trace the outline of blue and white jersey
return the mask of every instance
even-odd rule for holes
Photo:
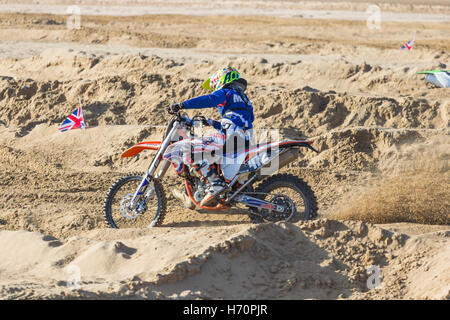
[[[237,91],[229,88],[222,88],[211,94],[202,96],[185,101],[184,104],[185,109],[198,109],[216,107],[218,110],[222,118],[231,120],[235,125],[244,129],[251,129],[254,119],[253,106],[247,98],[248,103],[246,103]],[[213,127],[219,130],[222,129],[220,122],[215,122]]]

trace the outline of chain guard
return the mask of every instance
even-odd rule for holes
[[[279,212],[262,208],[249,207],[249,211],[253,214],[255,214],[268,221],[274,222],[290,220],[288,219],[295,213],[296,209],[295,204],[288,196],[280,194],[276,194],[269,202],[276,205],[281,205],[287,208],[286,212]],[[247,192],[244,194],[263,195],[267,195],[267,193]],[[288,215],[286,218],[286,213]]]

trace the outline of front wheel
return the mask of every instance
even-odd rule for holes
[[[267,220],[272,221],[286,221],[295,222],[301,220],[310,220],[316,218],[317,214],[317,200],[312,190],[304,181],[293,175],[287,174],[277,174],[266,179],[258,185],[255,191],[256,196],[260,199],[282,205],[291,209],[288,213],[279,214],[263,209],[256,213],[251,215],[253,222],[262,222],[262,217]]]
[[[162,224],[166,211],[166,198],[164,190],[161,184],[158,180],[152,180],[148,186],[143,190],[141,195],[137,197],[136,201],[132,203],[133,197],[143,179],[143,174],[130,174],[119,179],[112,185],[105,199],[104,208],[105,219],[108,226],[114,228],[139,228],[159,226]],[[148,199],[145,195],[149,195]]]

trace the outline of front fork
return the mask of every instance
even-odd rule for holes
[[[158,150],[156,155],[150,165],[140,184],[132,198],[130,205],[134,207],[138,198],[143,194],[148,186],[152,184],[153,179],[158,179],[162,177],[166,172],[171,163],[167,160],[163,160],[163,165],[158,173],[154,175],[160,163],[164,153],[171,142],[171,138],[173,134],[177,128],[179,124],[178,122],[175,122],[172,128],[160,146]],[[149,199],[152,195],[154,188],[150,187],[145,195],[145,199]]]

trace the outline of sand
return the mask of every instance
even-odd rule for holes
[[[0,249],[0,299],[122,298],[130,299],[450,299],[449,113],[450,91],[427,84],[417,70],[449,68],[449,4],[443,0],[432,3],[389,1],[379,5],[388,13],[379,30],[369,30],[360,15],[356,18],[350,13],[366,11],[364,2],[278,2],[275,9],[269,1],[232,2],[237,12],[223,16],[217,26],[218,3],[197,1],[198,10],[178,15],[171,0],[162,7],[157,1],[104,2],[103,11],[95,11],[95,2],[81,1],[90,10],[83,13],[80,30],[67,30],[62,1],[30,5],[31,1],[0,2]],[[138,141],[159,138],[168,119],[166,105],[205,93],[199,85],[214,70],[229,63],[237,67],[249,82],[249,95],[256,110],[256,128],[278,128],[283,138],[309,138],[321,153],[304,152],[296,162],[282,170],[302,178],[313,188],[319,203],[318,221],[251,225],[249,217],[235,213],[209,214],[185,209],[169,195],[168,212],[162,228],[114,230],[105,227],[102,210],[103,199],[112,182],[126,173],[145,170],[152,156],[151,151],[130,159],[120,159],[121,152]],[[88,129],[59,133],[57,127],[75,107],[81,97]],[[382,286],[369,290],[370,275],[366,271],[373,265],[381,268]],[[416,47],[409,53],[398,48],[410,38],[416,30]],[[167,191],[180,185],[172,173],[163,182]],[[109,5],[126,6],[128,11],[114,13]],[[162,10],[147,15],[143,6]],[[205,110],[202,115],[217,118],[215,111]],[[311,10],[311,16],[299,17],[301,10]]]
[[[365,299],[369,298],[396,299],[444,299],[449,297],[449,266],[445,262],[449,259],[448,231],[437,231],[417,236],[407,236],[360,222],[341,222],[323,219],[299,224],[284,224],[238,225],[223,227],[156,228],[149,230],[96,230],[62,241],[39,233],[22,231],[0,231],[0,242],[2,246],[2,285],[0,289],[3,298],[63,298],[186,299]],[[382,286],[368,290],[367,267],[378,264],[382,270]]]

